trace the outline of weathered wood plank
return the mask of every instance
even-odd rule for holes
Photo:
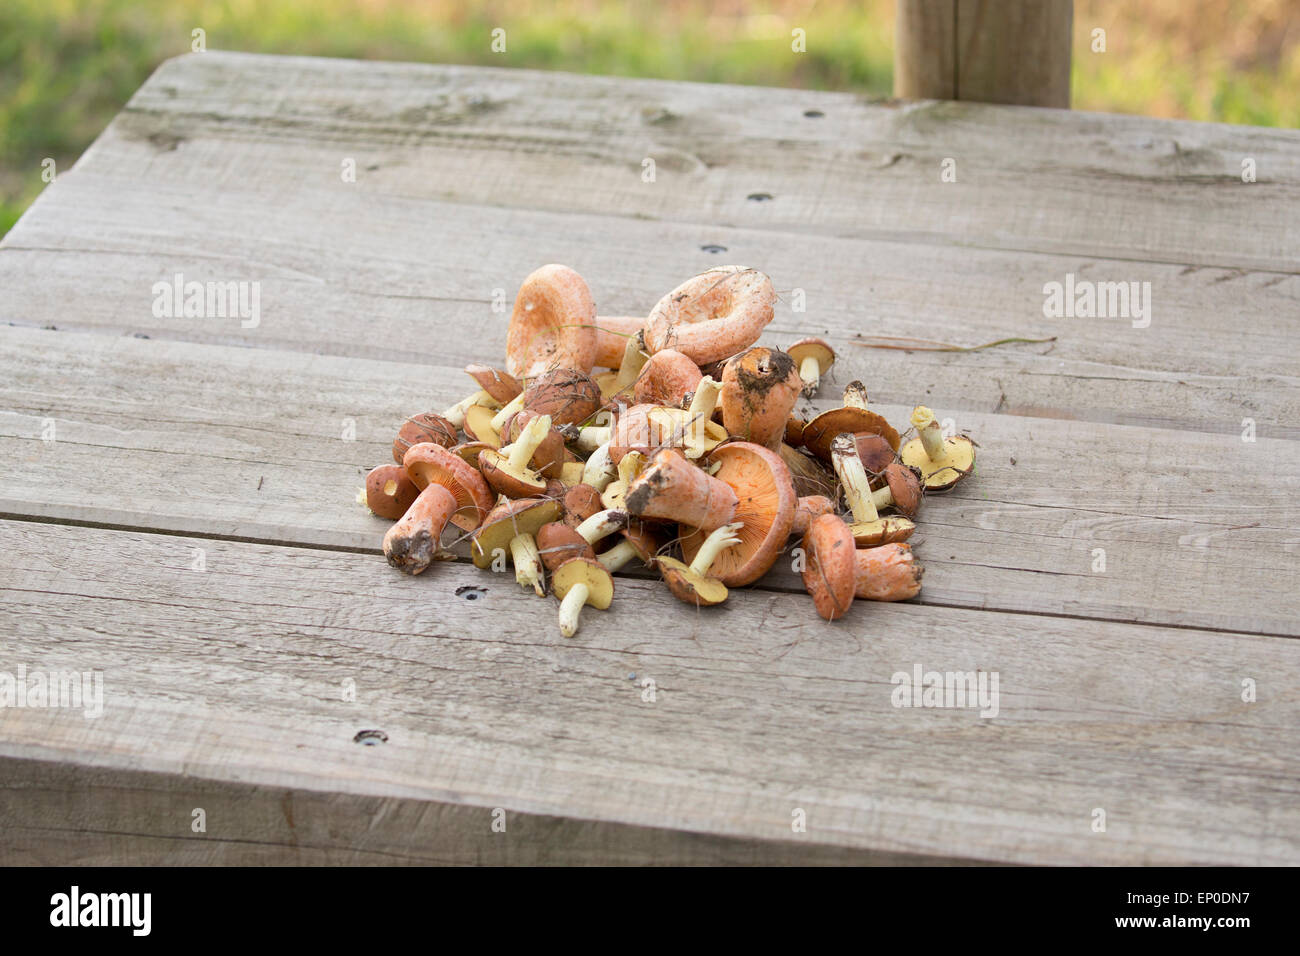
[[[441,367],[65,332],[4,328],[0,375],[0,455],[9,465],[0,479],[0,513],[267,541],[376,550],[385,526],[352,502],[366,470],[389,459],[391,438],[404,415],[450,405],[471,385],[460,371]],[[1295,635],[1300,627],[1296,594],[1285,584],[1297,574],[1296,490],[1300,488],[1300,443],[1262,439],[1248,444],[1239,437],[961,412],[955,420],[982,444],[978,475],[945,497],[931,499],[922,513],[917,545],[927,567],[925,602]],[[766,586],[796,588],[796,580],[783,565]],[[882,403],[880,411],[902,426],[910,408]],[[1104,549],[1105,572],[1098,572],[1098,549]]]
[[[920,397],[945,408],[1238,433],[1247,417],[1268,437],[1300,437],[1300,383],[1293,357],[1300,346],[1296,317],[1300,278],[1159,264],[797,235],[773,229],[742,229],[457,205],[388,195],[344,184],[287,182],[271,205],[255,180],[212,184],[106,180],[79,170],[60,179],[0,248],[0,321],[65,329],[92,328],[195,341],[454,365],[502,359],[509,305],[523,276],[547,260],[569,263],[586,276],[606,314],[644,313],[683,278],[723,261],[739,261],[770,272],[783,297],[764,341],[783,345],[812,332],[828,336],[841,351],[832,384],[863,378],[879,401],[904,404]],[[152,314],[153,284],[179,275],[201,282],[260,282],[261,322],[245,330],[238,319],[157,318]],[[1148,282],[1149,327],[1127,318],[1045,318],[1043,285],[1074,275],[1081,282]],[[1058,338],[1051,346],[1011,346],[973,354],[881,352],[852,344],[872,335],[904,336],[973,345],[1010,336]],[[711,256],[700,243],[720,242],[727,252]]]
[[[359,187],[390,194],[566,212],[590,212],[829,234],[1146,260],[1253,270],[1296,272],[1300,245],[1300,132],[954,102],[881,103],[843,94],[578,76],[517,70],[369,63],[208,53],[167,61],[142,88],[81,164],[102,175],[234,187],[254,186],[277,197],[286,184],[339,182],[344,159],[356,159]],[[957,182],[941,182],[941,163],[956,161]],[[656,160],[656,182],[641,180],[646,157]],[[1243,162],[1253,160],[1257,182],[1243,183]]]
[[[566,642],[543,623],[555,606],[463,565],[448,564],[412,580],[362,555],[37,524],[0,522],[0,669],[102,671],[105,703],[98,719],[65,708],[7,708],[0,729],[6,833],[16,824],[27,859],[38,829],[54,828],[56,861],[75,830],[105,831],[152,816],[140,839],[91,833],[94,847],[181,859],[226,859],[227,850],[197,848],[189,828],[193,806],[206,806],[211,840],[263,838],[263,860],[368,860],[402,852],[401,823],[432,844],[405,851],[417,859],[463,859],[487,846],[492,808],[561,819],[552,827],[508,829],[488,860],[582,861],[603,848],[581,838],[586,823],[705,834],[739,843],[729,858],[790,860],[805,845],[826,861],[834,849],[1036,863],[1300,863],[1300,786],[1289,742],[1300,711],[1300,644],[1274,638],[906,605],[859,605],[834,626],[813,620],[806,596],[771,594],[701,614],[668,599],[655,582],[623,582],[611,611],[589,614],[578,637]],[[891,677],[918,664],[927,670],[997,673],[998,715],[982,719],[974,709],[895,708]],[[615,845],[622,858],[700,859],[687,841],[649,837]],[[68,799],[69,780],[93,784],[104,804]],[[361,729],[383,729],[388,743],[364,748],[351,739]],[[372,845],[353,839],[367,814],[379,830]],[[1242,702],[1243,679],[1257,681],[1257,702]],[[791,832],[794,810],[806,812],[807,833]],[[30,761],[59,762],[73,769],[51,773]],[[192,571],[193,548],[204,549],[204,572]],[[1097,807],[1106,811],[1106,832],[1092,831]],[[59,805],[76,815],[50,824]],[[581,837],[569,848],[555,829]]]

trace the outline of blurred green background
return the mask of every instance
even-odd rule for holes
[[[620,4],[581,0],[458,3],[426,0],[0,0],[0,236],[6,232],[43,186],[40,162],[48,156],[66,170],[161,60],[189,50],[192,28],[203,27],[209,48],[375,59],[486,64],[680,79],[890,93],[894,0],[644,0]],[[1300,127],[1300,0],[1076,0],[1073,87],[1074,108],[1260,125]],[[491,53],[489,33],[498,25],[508,29],[508,54]],[[807,30],[807,53],[790,56],[790,30],[796,26]],[[1106,53],[1091,51],[1092,30],[1106,30]]]

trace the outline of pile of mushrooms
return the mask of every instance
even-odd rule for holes
[[[776,294],[768,276],[754,269],[726,265],[695,276],[665,295],[646,317],[598,317],[590,289],[574,269],[552,263],[525,278],[512,311],[504,370],[476,364],[465,368],[476,389],[441,413],[422,412],[404,422],[393,444],[393,462],[368,474],[363,500],[374,514],[393,520],[382,549],[391,567],[414,575],[453,555],[440,544],[449,524],[467,536],[474,565],[500,571],[512,566],[520,587],[558,598],[561,634],[576,634],[583,607],[608,608],[615,592],[614,575],[638,565],[656,570],[673,596],[696,607],[716,605],[767,573],[787,549],[819,614],[828,621],[843,617],[855,599],[896,602],[919,594],[922,571],[907,541],[925,493],[951,488],[973,471],[976,445],[964,436],[944,437],[930,409],[918,405],[910,418],[916,436],[908,442],[869,405],[860,381],[846,387],[841,405],[807,420],[795,416],[798,399],[815,395],[836,357],[828,342],[806,338],[781,350],[756,344],[772,318]]]

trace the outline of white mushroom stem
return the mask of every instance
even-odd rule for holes
[[[815,393],[819,387],[821,368],[819,360],[811,355],[804,358],[800,364],[799,373],[801,379],[805,386],[805,393]]]
[[[442,412],[441,416],[451,422],[454,427],[459,428],[463,427],[467,410],[475,405],[486,405],[493,406],[497,404],[490,394],[484,390],[478,391]]]
[[[550,416],[540,416],[533,419],[526,425],[516,441],[503,450],[507,453],[508,466],[517,473],[527,467],[539,445],[549,432],[551,425]]]
[[[589,544],[593,545],[626,526],[628,517],[627,512],[620,509],[606,509],[593,515],[577,526],[576,532],[586,540]]]
[[[608,550],[597,555],[597,561],[612,573],[620,570],[639,556],[637,551],[630,542],[624,540]]]
[[[706,376],[697,385],[687,412],[684,441],[684,452],[686,457],[693,459],[701,457],[705,451],[705,443],[707,436],[707,425],[711,421],[722,386],[710,376]]]
[[[832,458],[835,471],[841,482],[845,498],[851,509],[855,522],[862,523],[878,520],[877,508],[873,499],[869,478],[853,444],[852,436],[841,436],[836,438],[832,446]]]
[[[515,570],[516,581],[523,587],[532,587],[538,596],[544,596],[545,592],[542,561],[534,536],[525,533],[514,536],[508,544]]]
[[[639,333],[629,336],[616,378],[616,388],[620,391],[634,382],[649,359],[649,355],[644,350],[643,334]]]
[[[925,406],[916,406],[911,416],[911,423],[916,429],[927,456],[933,461],[941,461],[945,456],[944,443],[940,427],[931,410]]]
[[[597,426],[593,425],[581,428],[577,438],[574,442],[575,447],[582,452],[593,453],[603,445],[607,446],[611,438],[612,430],[610,426]]]
[[[603,492],[617,475],[617,471],[610,459],[609,452],[609,443],[605,442],[593,451],[584,466],[582,477],[582,483],[590,485],[598,492]]]
[[[575,635],[578,629],[581,610],[585,606],[589,593],[589,586],[581,581],[573,585],[562,600],[559,609],[559,622],[561,633],[564,637],[571,637]]]
[[[889,507],[895,503],[890,487],[887,485],[871,492],[872,503],[877,509],[881,509]]]
[[[742,542],[737,533],[745,526],[741,522],[737,522],[724,525],[710,533],[701,546],[690,566],[691,570],[702,576],[706,576],[713,562],[723,550]]]
[[[866,389],[862,382],[854,380],[846,388],[843,395],[843,407],[867,409],[868,405],[868,398]]]
[[[506,423],[512,415],[523,409],[524,405],[524,393],[522,392],[500,409],[492,419],[490,423],[494,431],[500,433]]]

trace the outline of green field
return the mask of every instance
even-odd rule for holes
[[[224,0],[4,0],[0,7],[0,235],[5,233],[44,185],[41,175],[45,158],[66,170],[160,61],[190,49],[193,29],[204,29],[208,48],[431,62],[475,63],[681,79],[888,93],[891,85],[893,0],[778,0],[774,2],[673,0],[618,4],[581,0],[458,4],[434,0]],[[1300,127],[1300,0],[1150,0],[1142,5],[1109,0],[1078,0],[1075,15],[1074,105],[1078,108],[1262,125]],[[507,30],[507,53],[491,52],[491,32],[499,26]],[[791,30],[806,31],[807,52],[791,53]],[[1106,53],[1091,51],[1092,30],[1106,29]]]

